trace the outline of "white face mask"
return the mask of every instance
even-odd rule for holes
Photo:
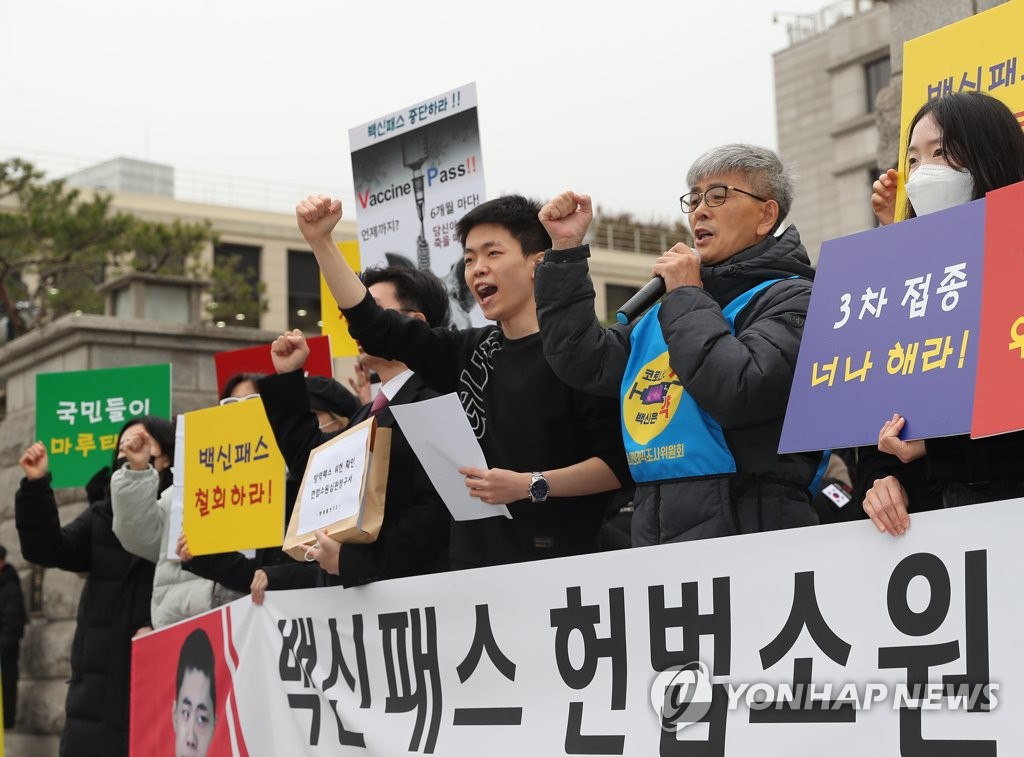
[[[928,164],[918,167],[905,186],[907,196],[911,203],[916,214],[920,216],[939,211],[970,202],[974,192],[974,182],[971,173],[966,170],[958,170],[946,165]]]

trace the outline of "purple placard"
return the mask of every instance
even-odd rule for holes
[[[980,319],[985,203],[983,199],[945,211],[823,243],[779,449],[781,453],[876,444],[881,425],[897,411],[908,419],[902,438],[925,438],[967,433],[970,429]],[[860,376],[868,350],[872,366]],[[879,307],[882,288],[887,301]]]

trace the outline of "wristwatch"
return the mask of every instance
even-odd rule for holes
[[[549,495],[550,487],[543,473],[541,472],[533,472],[529,488],[529,494],[532,502],[536,503],[545,502]]]

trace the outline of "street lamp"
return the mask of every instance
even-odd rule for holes
[[[402,140],[402,159],[404,166],[413,171],[412,183],[417,212],[420,223],[420,234],[417,240],[417,257],[418,267],[423,270],[430,270],[430,250],[425,238],[424,217],[424,205],[425,199],[424,178],[421,172],[421,167],[428,157],[428,148],[426,134],[421,130],[405,135]]]

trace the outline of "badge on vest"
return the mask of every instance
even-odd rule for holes
[[[665,351],[641,367],[635,376],[632,386],[623,393],[622,414],[625,428],[630,438],[638,444],[644,445],[656,437],[667,427],[675,413],[684,392],[683,386],[669,364],[669,354]]]

